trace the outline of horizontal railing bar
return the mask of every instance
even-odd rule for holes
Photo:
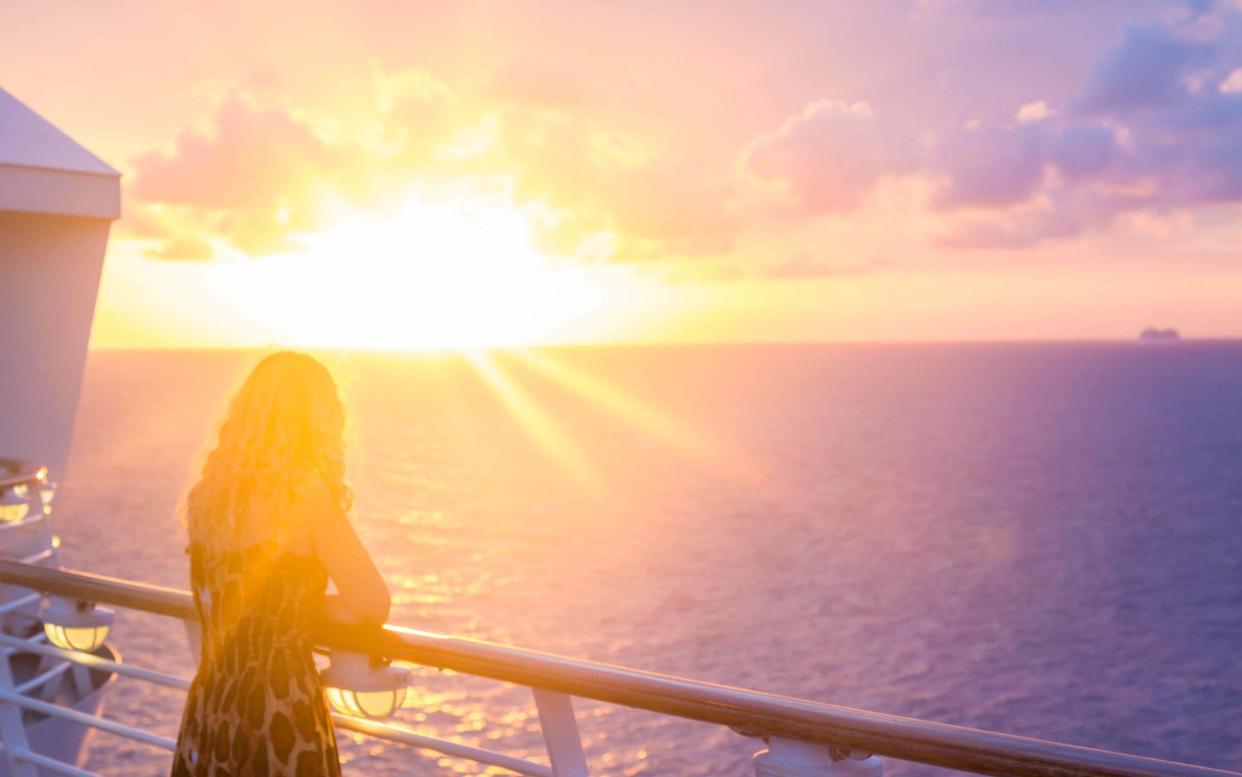
[[[0,645],[12,646],[17,652],[28,652],[60,659],[94,669],[105,670],[129,677],[180,690],[188,690],[191,681],[176,676],[144,668],[112,661],[90,653],[72,650],[67,650],[49,645],[32,645],[24,640],[0,634]]]
[[[497,644],[390,626],[379,629],[324,624],[315,633],[322,644],[568,694],[731,727],[751,736],[776,736],[830,743],[840,747],[957,770],[1018,777],[1242,777],[1239,773],[855,709],[626,668]],[[0,560],[0,581],[53,593],[186,619],[196,618],[192,600],[187,592],[90,574],[23,565]]]
[[[333,719],[337,727],[362,733],[378,738],[419,748],[432,750],[449,756],[462,758],[506,769],[522,775],[533,777],[554,777],[550,766],[467,745],[420,734],[410,729],[363,718],[334,714]]]
[[[49,770],[73,777],[98,777],[98,775],[29,750],[15,755],[18,760],[23,760]]]
[[[0,559],[0,581],[48,593],[113,605],[186,620],[198,620],[190,595],[186,591],[76,571],[27,565],[12,560]]]
[[[70,708],[40,700],[14,692],[0,689],[0,701],[9,703],[54,717],[62,718],[86,726],[97,729],[172,752],[175,751],[175,741],[113,720],[88,714]]]
[[[21,559],[16,563],[30,564],[34,564],[40,561],[46,560],[52,556],[53,551],[50,547]]]
[[[26,638],[17,638],[6,635],[0,635],[0,637],[14,640],[14,647],[8,647],[0,650],[0,655],[7,656],[17,652],[32,651],[33,648],[41,645],[47,638],[45,632],[41,630]]]
[[[0,523],[0,533],[5,531],[27,527],[46,519],[47,515],[40,511],[33,511],[20,520],[6,523]]]
[[[21,694],[27,694],[31,691],[42,686],[51,680],[62,674],[74,665],[67,662],[63,662],[21,684],[16,686],[15,691]]]
[[[18,598],[0,605],[0,615],[14,611],[33,603],[39,602],[42,598],[42,594],[35,592]]]

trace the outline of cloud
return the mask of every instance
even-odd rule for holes
[[[639,261],[658,257],[719,255],[729,252],[741,224],[732,205],[735,197],[729,177],[711,173],[712,165],[661,149],[628,134],[610,129],[586,117],[514,107],[502,113],[496,149],[498,166],[514,174],[518,203],[543,205],[560,213],[540,226],[540,245],[548,250],[566,252],[603,231],[615,234],[614,260]]]
[[[1068,181],[1075,182],[1096,178],[1106,172],[1119,158],[1121,152],[1114,129],[1104,125],[1087,123],[1074,123],[1066,126],[1045,146],[1050,160]]]
[[[1045,100],[1039,100],[1022,105],[1015,114],[1016,119],[1023,124],[1036,122],[1047,118],[1053,114]]]
[[[333,210],[343,204],[366,210],[382,210],[419,182],[494,191],[500,179],[516,205],[545,213],[537,228],[538,243],[550,253],[574,254],[590,243],[590,256],[599,258],[600,233],[613,233],[611,258],[624,261],[729,253],[739,227],[730,165],[705,163],[609,126],[588,115],[513,102],[500,106],[468,104],[435,80],[416,70],[410,74],[377,74],[377,112],[366,122],[372,141],[318,129],[337,125],[291,109],[261,105],[237,93],[220,102],[206,127],[182,131],[168,151],[147,153],[133,160],[135,175],[129,191],[143,216],[131,232],[138,238],[164,242],[145,253],[156,259],[200,257],[213,240],[253,257],[304,250],[300,236],[329,224]]]
[[[144,255],[153,258],[166,261],[176,261],[191,262],[206,261],[213,258],[213,249],[207,241],[199,237],[192,236],[183,238],[172,239],[158,246],[144,250]]]
[[[970,215],[958,220],[936,238],[936,243],[942,246],[961,249],[1025,249],[1034,247],[1050,240],[1062,240],[1076,238],[1106,229],[1122,209],[1122,202],[1071,191],[1061,190],[1047,197],[1041,202],[989,216]]]
[[[288,197],[291,190],[313,187],[348,162],[349,151],[330,144],[283,110],[256,108],[236,95],[222,102],[212,120],[212,132],[186,131],[178,137],[170,154],[148,153],[133,160],[136,175],[132,192],[142,200],[171,204],[191,204],[204,208],[235,209],[270,206]]]
[[[1021,125],[1017,127],[967,127],[944,138],[936,149],[933,167],[945,175],[947,182],[934,198],[933,206],[939,209],[951,209],[965,207],[998,207],[1022,202],[1030,198],[1043,180],[1046,142],[1044,129],[1040,126]]]
[[[1128,28],[1091,70],[1069,115],[1048,117],[1026,125],[962,132],[940,145],[935,156],[948,178],[933,204],[944,210],[974,208],[952,224],[940,242],[955,247],[1023,248],[1103,231],[1115,225],[1123,214],[1161,214],[1225,203],[1242,203],[1242,93],[1233,91],[1242,25],[1235,14],[1205,21],[1211,9],[1205,7],[1181,24]]]
[[[1137,110],[1166,106],[1189,96],[1187,78],[1193,70],[1211,62],[1214,52],[1212,47],[1203,43],[1182,39],[1164,27],[1132,27],[1125,31],[1122,41],[1099,61],[1088,78],[1077,106],[1081,113],[1092,115],[1124,115]]]
[[[201,221],[234,247],[253,255],[292,249],[298,245],[291,235],[313,228],[318,222],[317,195],[328,189],[346,191],[356,184],[366,156],[361,150],[323,139],[307,125],[284,110],[257,107],[236,95],[219,104],[208,131],[188,130],[178,136],[170,153],[148,153],[133,160],[135,175],[129,192],[142,203],[189,208],[198,212]],[[174,242],[149,254],[161,258],[183,255],[190,244],[185,241],[174,249]]]
[[[789,118],[774,132],[756,138],[742,154],[742,167],[761,181],[780,185],[786,200],[786,206],[793,214],[806,215],[847,212],[858,208],[883,176],[900,172],[906,165],[905,155],[910,151],[908,138],[902,138],[888,126],[875,122],[870,105],[862,101],[849,103],[825,99],[808,104],[797,114]]]
[[[795,86],[747,96],[748,111],[712,115],[713,100],[669,99],[560,65],[562,52],[534,55],[505,49],[449,85],[418,69],[375,71],[372,93],[335,117],[322,101],[318,112],[268,88],[266,101],[236,93],[219,104],[203,126],[183,131],[168,148],[134,158],[126,232],[151,243],[154,258],[187,260],[230,248],[254,256],[299,250],[301,236],[329,224],[334,202],[375,210],[416,185],[450,183],[456,189],[502,190],[537,221],[537,238],[546,252],[620,261],[728,256],[740,245],[780,244],[825,228],[857,236],[883,233],[886,221],[902,217],[872,207],[890,184],[918,191],[903,207],[921,226],[936,221],[941,245],[1020,248],[1128,227],[1134,214],[1166,214],[1218,203],[1242,203],[1242,16],[1218,4],[1193,8],[1148,2],[1141,13],[1121,14],[1119,3],[1092,6],[1090,24],[1065,39],[1066,61],[1045,72],[1005,76],[997,46],[966,50],[948,35],[926,52],[900,60],[944,69],[926,80],[892,79],[871,69],[827,77],[782,80]],[[1061,21],[1055,14],[1079,13],[1080,2],[929,0],[945,30],[961,33],[993,25],[1022,55]],[[832,263],[799,254],[796,261],[773,258],[769,268],[778,278],[829,272]],[[670,113],[691,104],[720,123],[705,134],[699,117]],[[776,72],[789,62],[778,53],[752,72]],[[824,99],[802,100],[824,83],[834,84]],[[870,100],[832,100],[845,87]],[[777,117],[757,126],[755,116]]]
[[[1237,68],[1230,72],[1228,76],[1218,85],[1218,91],[1223,94],[1231,94],[1242,93],[1242,68]]]
[[[1128,29],[1090,73],[1072,110],[1059,112],[1043,100],[1020,106],[1007,125],[974,120],[936,133],[924,144],[913,133],[902,133],[892,118],[874,115],[866,103],[813,102],[774,131],[756,138],[743,157],[744,166],[762,182],[780,184],[786,212],[805,217],[848,214],[859,208],[884,176],[918,175],[936,183],[926,205],[946,221],[937,243],[948,247],[1025,248],[1100,232],[1117,224],[1119,215],[1140,212],[1160,213],[1214,204],[1242,202],[1242,92],[1234,91],[1235,70],[1202,71],[1233,38],[1230,27],[1202,40],[1184,40],[1175,31],[1148,27]],[[1194,69],[1208,86],[1195,89],[1186,77]]]

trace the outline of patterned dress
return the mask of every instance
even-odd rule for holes
[[[187,696],[172,771],[173,777],[339,776],[340,770],[335,737],[321,682],[312,658],[311,624],[322,610],[327,574],[319,560],[287,551],[272,541],[215,554],[196,544],[190,545],[191,577],[194,599],[202,626],[201,655],[198,671]]]

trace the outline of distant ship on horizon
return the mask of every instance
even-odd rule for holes
[[[1147,327],[1140,333],[1139,340],[1143,343],[1168,343],[1180,341],[1181,337],[1177,330],[1172,328],[1167,328]]]

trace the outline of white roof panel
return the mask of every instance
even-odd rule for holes
[[[7,92],[0,88],[0,210],[102,218],[117,218],[120,211],[119,173]]]
[[[0,164],[48,168],[62,171],[115,176],[119,173],[0,87]]]

